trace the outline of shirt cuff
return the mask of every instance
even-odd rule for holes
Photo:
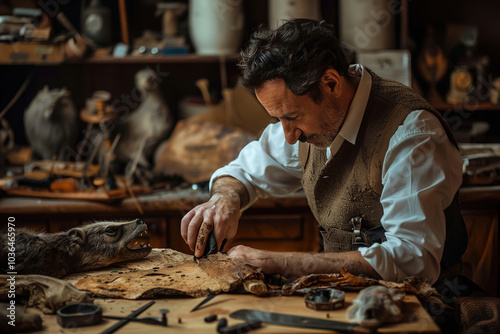
[[[403,262],[410,262],[414,263],[415,268],[415,273],[407,273],[400,269],[394,260],[394,255],[391,255],[389,250],[386,249],[383,244],[374,243],[372,246],[359,248],[361,255],[384,280],[396,282],[401,282],[409,276],[415,275],[420,276],[425,278],[429,284],[434,284],[439,275],[439,265],[436,269],[430,260],[425,260],[425,256],[421,256],[418,261],[414,258],[407,257]],[[406,253],[403,249],[402,253]]]

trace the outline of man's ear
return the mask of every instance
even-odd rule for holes
[[[74,255],[80,248],[82,246],[86,243],[86,233],[80,228],[74,228],[70,230],[67,233],[69,240],[69,247],[68,251],[70,255]]]
[[[328,68],[323,75],[321,79],[321,83],[327,93],[335,95],[334,96],[334,97],[338,97],[341,95],[342,85],[341,77],[338,72],[334,69],[332,68]]]

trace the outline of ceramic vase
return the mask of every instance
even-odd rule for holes
[[[340,0],[339,4],[340,36],[341,40],[355,49],[365,51],[387,49],[391,49],[395,48],[395,39],[396,35],[395,30],[396,26],[395,21],[395,14],[401,13],[401,6],[397,7],[391,0]]]
[[[92,0],[87,8],[82,12],[82,33],[95,42],[98,47],[106,47],[112,44],[113,35],[112,26],[112,16],[111,9],[103,5],[100,0]]]
[[[189,0],[189,15],[188,15],[190,35],[193,45],[197,54],[204,55],[229,55],[237,52],[240,45],[244,22],[243,7],[242,0]]]
[[[268,0],[268,9],[269,15],[268,19],[269,27],[272,29],[279,27],[284,21],[296,18],[305,18],[319,20],[321,17],[320,0]]]

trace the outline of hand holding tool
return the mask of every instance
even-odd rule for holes
[[[210,232],[207,238],[207,241],[205,245],[205,249],[203,255],[200,257],[193,256],[195,261],[201,258],[206,258],[208,255],[213,254],[217,254],[217,252],[222,252],[227,241],[227,239],[224,239],[221,244],[221,246],[218,250],[217,243],[213,231],[211,232]]]

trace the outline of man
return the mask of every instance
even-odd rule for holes
[[[269,114],[281,122],[267,126],[259,140],[246,145],[236,160],[215,172],[211,180],[211,197],[209,201],[194,208],[181,220],[181,235],[198,257],[202,255],[209,232],[213,231],[220,246],[222,240],[235,238],[240,214],[259,197],[284,195],[303,188],[310,207],[319,224],[324,244],[325,253],[273,252],[238,246],[229,250],[228,255],[262,268],[264,272],[298,276],[306,274],[339,272],[341,267],[354,274],[363,274],[396,282],[413,275],[423,276],[431,283],[456,273],[457,265],[466,248],[467,236],[456,196],[461,183],[462,159],[447,124],[427,102],[406,86],[379,77],[361,65],[349,65],[343,49],[326,23],[302,19],[287,22],[275,31],[259,31],[252,36],[247,49],[241,54],[242,83],[253,92]]]

